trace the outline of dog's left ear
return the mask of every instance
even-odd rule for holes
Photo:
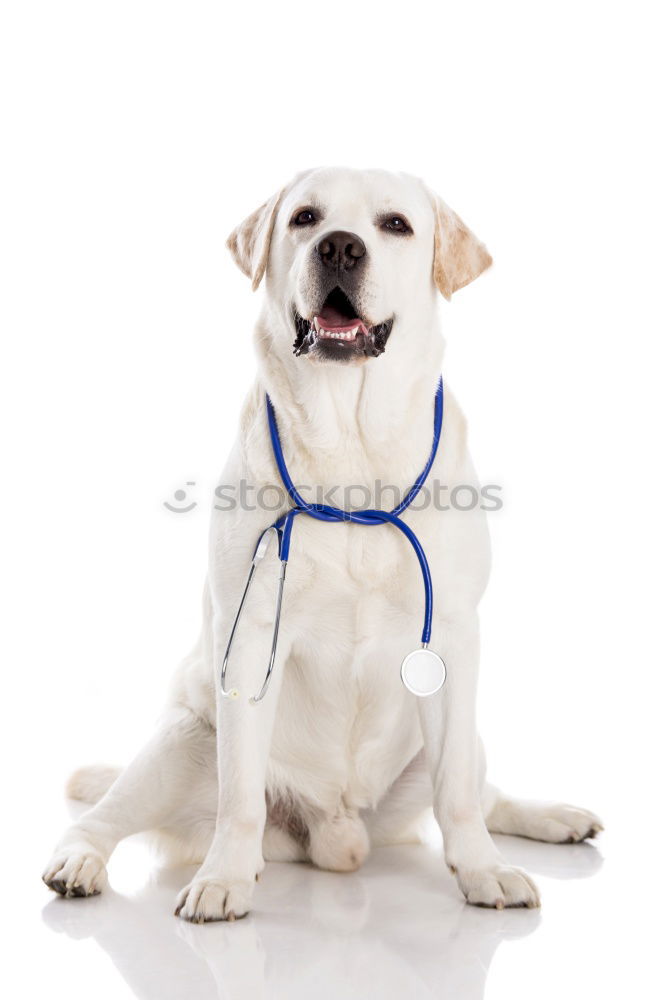
[[[435,216],[435,226],[433,276],[436,286],[444,297],[448,300],[454,292],[468,284],[476,278],[492,264],[492,258],[486,248],[456,214],[438,196],[433,196],[433,205]]]
[[[256,290],[262,279],[266,269],[275,220],[283,192],[280,191],[249,216],[232,232],[227,241],[227,245],[237,265],[244,274],[252,280],[252,291]]]

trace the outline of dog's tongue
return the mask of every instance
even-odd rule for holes
[[[351,319],[343,314],[332,305],[325,304],[316,318],[320,326],[327,330],[335,330],[341,332],[345,332],[357,327],[363,332],[367,332],[365,326],[359,318],[353,318]]]

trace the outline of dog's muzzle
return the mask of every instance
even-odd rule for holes
[[[324,235],[313,248],[313,270],[318,276],[320,305],[308,316],[303,316],[294,308],[295,337],[294,352],[296,356],[307,355],[319,361],[360,361],[383,354],[393,323],[393,317],[373,326],[353,300],[358,300],[365,267],[368,258],[365,244],[358,235],[345,231],[334,231]]]

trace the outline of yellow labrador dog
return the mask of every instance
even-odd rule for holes
[[[592,838],[602,825],[592,812],[563,805],[516,801],[488,785],[474,716],[479,646],[476,608],[487,581],[489,549],[483,510],[449,510],[430,502],[411,506],[403,516],[426,550],[435,584],[432,647],[447,661],[447,680],[437,693],[418,699],[400,681],[402,657],[419,643],[424,592],[418,563],[404,537],[390,525],[325,524],[306,516],[296,519],[272,684],[257,704],[272,643],[276,584],[270,557],[258,572],[236,635],[225,682],[239,697],[223,696],[220,669],[258,536],[291,502],[283,492],[279,512],[248,503],[219,503],[213,513],[202,631],[196,647],[177,672],[161,726],[126,769],[85,768],[71,777],[69,795],[95,805],[65,832],[43,876],[47,886],[68,897],[87,896],[103,890],[106,862],[120,839],[142,830],[158,830],[185,861],[203,861],[195,878],[180,894],[175,912],[189,921],[231,920],[249,912],[255,884],[266,860],[310,861],[323,869],[349,872],[362,864],[373,844],[397,842],[413,837],[415,821],[431,806],[442,830],[446,862],[468,902],[489,907],[538,906],[538,891],[527,873],[504,862],[489,833],[509,833],[557,843]],[[243,407],[237,440],[220,480],[225,489],[249,484],[261,496],[281,486],[267,426],[266,393],[272,401],[291,479],[323,494],[352,485],[373,496],[378,484],[403,496],[425,465],[433,440],[433,406],[444,355],[437,302],[476,279],[492,262],[485,248],[455,213],[414,177],[374,170],[318,169],[300,175],[245,220],[229,238],[230,252],[255,289],[264,281],[265,297],[255,334],[259,373]],[[443,432],[429,482],[475,485],[463,415],[447,388]]]

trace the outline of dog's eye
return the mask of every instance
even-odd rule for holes
[[[307,226],[315,224],[318,220],[318,218],[316,210],[312,208],[306,208],[304,209],[299,209],[292,218],[291,225],[296,226]]]
[[[390,214],[380,219],[380,227],[383,229],[393,233],[404,234],[412,234],[412,229],[408,222],[403,216],[395,214]]]

